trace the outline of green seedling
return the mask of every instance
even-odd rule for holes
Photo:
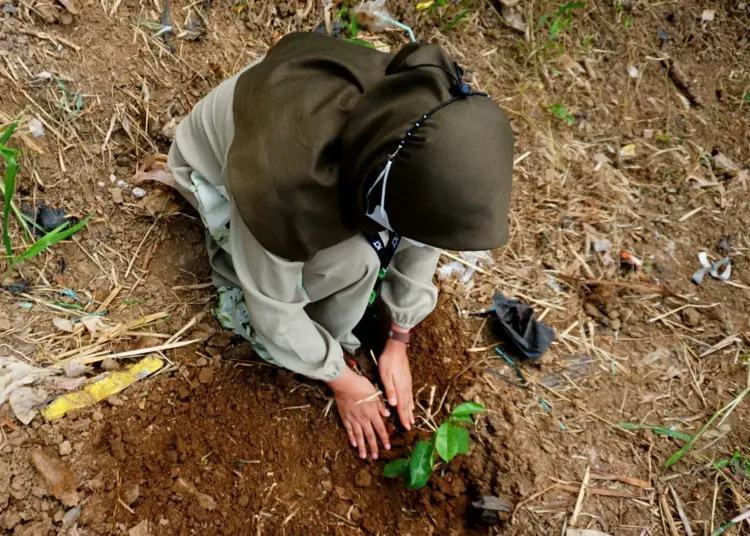
[[[750,105],[750,92],[746,92],[744,96],[744,102],[749,105]]]
[[[0,136],[0,154],[5,164],[4,180],[2,188],[3,202],[2,225],[2,236],[3,244],[7,256],[8,268],[0,281],[4,281],[14,268],[24,261],[34,258],[49,248],[79,231],[87,224],[90,216],[71,227],[67,222],[42,236],[18,256],[14,256],[9,228],[10,212],[14,212],[18,218],[22,228],[26,229],[26,225],[33,222],[19,211],[15,206],[12,199],[16,189],[16,180],[19,168],[18,161],[19,151],[6,146],[17,126],[17,121],[13,121]]]
[[[402,477],[408,488],[419,489],[426,485],[434,469],[436,453],[447,464],[459,454],[468,454],[470,441],[469,432],[462,424],[473,424],[472,416],[486,411],[483,405],[472,402],[467,402],[455,408],[448,419],[441,425],[429,441],[418,441],[410,457],[393,460],[384,467],[384,476],[391,478]]]
[[[561,34],[565,32],[572,24],[573,19],[572,14],[574,10],[582,8],[586,6],[586,2],[582,1],[565,3],[554,15],[550,13],[543,15],[540,19],[537,25],[537,31],[547,25],[548,25],[549,38],[550,44],[558,40]]]
[[[750,478],[750,461],[742,455],[740,451],[735,451],[731,458],[719,460],[713,464],[716,469],[722,469],[729,466],[735,474],[740,473],[744,473],[746,477]]]
[[[356,17],[356,13],[350,11],[348,2],[344,2],[339,10],[334,14],[334,19],[344,25],[350,37],[342,37],[343,40],[352,43],[368,47],[369,48],[375,48],[372,44],[357,38],[359,29]]]
[[[717,418],[723,414],[729,415],[735,409],[750,392],[750,387],[748,387],[739,394],[738,396],[725,406],[716,412],[711,417],[695,436],[669,458],[665,465],[668,468],[679,462],[681,458],[685,455],[706,432]]]
[[[616,4],[616,9],[618,13],[618,17],[622,19],[622,23],[625,28],[629,28],[632,24],[632,20],[630,16],[625,15],[623,19],[622,16],[625,12],[625,6],[621,3]]]
[[[563,120],[570,126],[574,125],[576,121],[574,116],[569,113],[563,104],[554,104],[548,107],[551,114]]]

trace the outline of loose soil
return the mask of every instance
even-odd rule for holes
[[[172,194],[155,183],[142,183],[148,197],[140,200],[116,184],[131,181],[147,154],[167,151],[174,123],[214,86],[263,53],[286,31],[314,29],[323,19],[323,6],[258,2],[214,4],[199,14],[195,2],[169,2],[174,24],[183,29],[190,18],[204,20],[205,36],[197,42],[173,37],[174,52],[139,21],[160,19],[160,4],[79,2],[73,16],[60,5],[6,3],[0,34],[0,111],[9,118],[21,113],[47,122],[43,137],[11,140],[22,150],[19,203],[43,202],[76,217],[95,216],[83,234],[22,267],[16,277],[28,281],[26,296],[0,292],[0,349],[49,365],[59,353],[91,342],[57,334],[51,320],[65,313],[42,304],[62,299],[55,292],[68,288],[99,304],[120,284],[124,290],[106,311],[111,324],[166,310],[170,317],[137,335],[131,333],[112,343],[112,351],[152,346],[198,315],[199,321],[185,336],[202,342],[166,353],[176,368],[132,386],[114,398],[50,424],[38,418],[26,429],[0,406],[0,531],[12,535],[84,534],[369,534],[374,535],[561,534],[571,519],[584,475],[589,474],[589,490],[580,503],[577,525],[615,535],[684,534],[681,508],[696,534],[707,534],[748,507],[750,487],[739,464],[717,470],[711,462],[749,453],[750,417],[747,400],[670,470],[663,464],[684,442],[645,431],[623,432],[618,422],[657,424],[691,435],[748,384],[747,354],[750,283],[748,272],[750,113],[746,101],[750,78],[750,12],[745,2],[591,2],[575,12],[558,45],[548,46],[548,29],[534,29],[543,13],[555,13],[563,2],[520,2],[531,31],[529,40],[509,27],[492,3],[470,4],[470,13],[451,31],[452,6],[419,12],[410,1],[389,2],[390,13],[456,56],[476,88],[490,92],[508,112],[517,140],[510,245],[493,253],[495,263],[461,283],[455,276],[435,280],[441,291],[439,308],[419,327],[410,350],[417,400],[438,421],[463,400],[481,401],[489,410],[471,430],[472,452],[438,468],[427,488],[416,492],[381,476],[386,460],[407,453],[430,426],[408,434],[390,420],[394,448],[375,463],[354,457],[324,386],[259,362],[245,345],[220,329],[209,312],[213,302],[200,222],[186,206],[169,215],[158,215]],[[558,333],[557,341],[540,362],[519,362],[527,385],[490,346],[498,341],[491,318],[462,314],[488,307],[497,291],[528,301]],[[79,496],[81,513],[75,521],[70,496],[51,491],[33,463],[39,451],[71,470],[77,481],[61,483]],[[699,251],[733,258],[730,283],[708,279],[699,287],[690,282]],[[493,527],[475,523],[469,504],[485,494],[511,500],[517,509]],[[561,283],[560,275],[665,287],[685,299],[664,298],[659,292]],[[658,59],[670,56],[686,75],[691,105]],[[396,47],[404,43],[399,33],[385,30],[362,38]],[[638,270],[617,259],[621,249],[645,261]],[[572,126],[549,112],[560,103],[575,121]],[[609,252],[596,251],[596,239],[610,240]],[[83,97],[83,109],[73,114],[76,91]],[[713,347],[729,336],[738,338],[723,349]],[[59,76],[66,92],[44,75]],[[708,8],[716,10],[712,21],[701,18]],[[688,302],[696,307],[669,314]]]

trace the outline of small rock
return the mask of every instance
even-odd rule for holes
[[[92,419],[97,422],[101,421],[104,419],[104,415],[101,411],[97,410],[95,411],[94,411],[92,415]]]
[[[67,26],[73,23],[73,17],[70,13],[64,12],[60,15],[59,21],[60,20],[61,25],[66,26]]]
[[[595,304],[591,302],[586,302],[584,305],[584,312],[589,316],[593,318],[598,319],[604,317]]]
[[[113,202],[116,204],[123,204],[123,200],[122,191],[120,188],[111,188],[109,189]]]
[[[116,407],[123,406],[124,402],[122,398],[116,395],[113,395],[107,398],[107,402],[112,406]]]
[[[471,401],[478,395],[482,388],[482,385],[478,383],[475,383],[462,393],[461,394],[462,399],[466,401]]]
[[[213,498],[206,494],[202,493],[197,493],[195,496],[200,507],[206,510],[212,511],[216,509],[217,507],[216,503]]]
[[[372,474],[369,469],[370,468],[365,467],[358,472],[355,477],[355,483],[358,487],[367,488],[372,486]]]
[[[678,200],[676,196],[672,194],[668,194],[665,199],[668,204],[675,204],[677,201]]]
[[[196,362],[195,365],[198,367],[204,367],[208,365],[209,363],[208,359],[205,359],[207,358],[201,356]]]
[[[621,321],[618,317],[609,321],[609,327],[614,331],[619,331],[621,328]]]
[[[196,490],[194,486],[182,478],[177,478],[174,482],[172,488],[173,492],[179,495],[186,495],[186,496],[194,494]]]
[[[62,456],[66,456],[72,453],[72,446],[70,442],[66,440],[67,441],[64,441],[58,445],[59,454]]]
[[[610,320],[612,320],[619,319],[621,314],[620,311],[616,310],[610,310],[607,315]]]
[[[213,371],[211,367],[202,368],[198,376],[199,382],[203,384],[209,384],[213,382]]]
[[[148,520],[143,520],[128,531],[128,536],[149,536],[149,525]]]
[[[688,307],[683,309],[681,313],[681,317],[684,323],[689,327],[694,327],[698,326],[701,322],[702,316],[700,312],[694,308]]]
[[[135,484],[130,486],[124,490],[121,496],[123,502],[129,506],[133,505],[136,502],[140,495],[139,490],[139,484]]]
[[[116,360],[111,358],[105,358],[101,363],[101,368],[106,371],[115,371],[120,369],[121,367],[120,363]]]
[[[239,505],[244,508],[245,507],[249,504],[249,498],[247,495],[243,495],[239,497],[238,502]]]
[[[81,513],[81,506],[77,506],[72,508],[62,516],[62,522],[64,526],[69,526],[76,522],[79,517]]]
[[[226,348],[231,342],[232,334],[225,332],[221,332],[212,336],[208,342],[207,346],[220,349]]]
[[[72,507],[77,505],[80,500],[76,491],[76,478],[74,473],[60,460],[37,449],[32,455],[32,460],[36,469],[42,477],[48,492],[54,496],[66,506]]]

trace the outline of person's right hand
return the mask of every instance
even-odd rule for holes
[[[372,396],[377,392],[377,388],[366,378],[357,374],[347,366],[341,376],[335,380],[327,383],[334,393],[337,406],[351,443],[353,447],[357,448],[361,459],[366,459],[368,445],[373,460],[378,459],[378,449],[377,438],[379,437],[385,449],[390,451],[390,440],[383,419],[390,415],[380,396],[374,397],[371,401],[356,403]]]

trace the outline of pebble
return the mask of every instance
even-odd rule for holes
[[[590,302],[586,302],[584,305],[584,310],[587,315],[597,319],[601,318],[603,315],[599,310],[594,303]]]
[[[66,456],[72,453],[72,446],[70,442],[66,440],[59,444],[58,448],[60,456]]]
[[[211,367],[202,368],[198,376],[199,383],[208,384],[212,383],[213,379],[213,371]]]
[[[238,502],[239,505],[244,508],[245,507],[249,504],[249,498],[247,495],[243,495],[239,497]]]
[[[614,331],[619,331],[621,328],[621,322],[619,318],[615,318],[615,319],[610,320],[609,325],[610,328]]]
[[[702,316],[700,312],[694,308],[689,307],[684,309],[681,313],[681,317],[684,323],[689,327],[694,327],[698,326],[701,322]]]
[[[121,497],[124,502],[129,506],[136,502],[140,495],[139,488],[139,484],[135,484],[125,489]]]
[[[358,472],[355,477],[355,483],[358,487],[367,488],[372,486],[372,474],[369,469],[365,467]]]
[[[200,357],[196,362],[196,366],[199,367],[204,367],[208,365],[209,364],[208,359],[207,359],[204,357]]]
[[[101,368],[106,371],[112,371],[119,370],[121,367],[120,363],[116,360],[111,358],[105,358],[101,363]]]
[[[98,411],[94,411],[92,415],[92,419],[97,422],[102,421],[104,418],[104,414],[100,411],[96,410]]]
[[[107,402],[112,406],[117,407],[124,405],[124,403],[123,399],[116,395],[113,395],[107,398]]]

